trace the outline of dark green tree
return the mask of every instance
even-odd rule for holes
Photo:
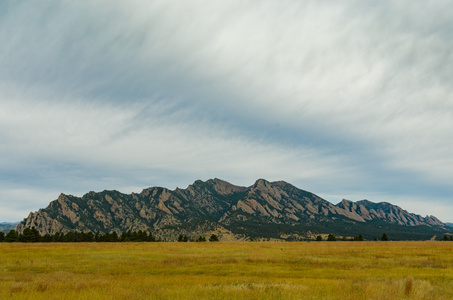
[[[43,237],[42,235],[41,241],[45,243],[53,242],[52,241],[52,236],[48,233],[46,233]]]
[[[90,231],[91,232],[86,233],[84,239],[85,242],[94,242],[95,240],[95,235]]]
[[[95,242],[100,242],[101,240],[100,233],[98,230],[95,234]]]
[[[56,232],[52,237],[52,241],[55,242],[62,242],[63,234],[59,232]]]
[[[0,232],[0,242],[3,242],[5,238],[5,236],[4,232]]]
[[[360,233],[359,235],[354,237],[354,241],[364,241],[364,239],[362,235]]]
[[[386,234],[387,233],[383,233],[382,238],[381,236],[381,241],[388,241],[388,238]]]
[[[212,234],[209,239],[210,242],[218,242],[219,240],[218,236],[214,234]]]
[[[118,242],[119,240],[118,234],[117,234],[114,230],[110,236],[110,242]]]
[[[38,231],[35,227],[31,227],[33,228],[25,228],[23,232],[23,233],[18,236],[18,240],[21,242],[39,242],[41,239],[41,237]]]
[[[77,242],[76,235],[74,232],[70,231],[68,232],[63,235],[62,236],[62,242]]]
[[[5,239],[5,241],[8,242],[17,242],[18,240],[18,235],[16,231],[15,230],[11,230],[6,234]]]
[[[206,238],[201,236],[199,236],[199,238],[195,241],[198,242],[206,242]]]
[[[323,239],[321,235],[319,235],[316,237],[316,241],[322,241]]]
[[[149,232],[147,237],[147,241],[150,242],[155,242],[156,240],[156,238],[151,234],[153,233]]]
[[[327,240],[328,241],[336,241],[336,237],[332,234],[329,234]]]

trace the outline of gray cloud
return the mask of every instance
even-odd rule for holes
[[[237,184],[251,184],[256,178],[283,179],[335,201],[336,197],[368,198],[373,201],[405,199],[406,209],[411,210],[410,198],[434,201],[439,218],[449,218],[453,159],[450,152],[453,108],[451,78],[453,22],[448,13],[449,1],[411,3],[407,1],[374,3],[359,1],[336,3],[325,1],[288,2],[186,1],[175,4],[163,1],[125,3],[118,1],[104,1],[67,3],[1,2],[0,26],[0,84],[0,166],[0,206],[18,207],[17,213],[1,209],[0,218],[6,221],[22,217],[21,203],[30,203],[30,210],[46,205],[50,191],[79,193],[107,188],[131,191],[151,185],[184,186],[199,178],[221,177]],[[31,189],[42,198],[39,202],[29,202]]]

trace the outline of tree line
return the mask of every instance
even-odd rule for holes
[[[23,232],[19,233],[14,230],[10,230],[7,234],[0,232],[0,242],[83,242],[158,242],[160,240],[153,236],[151,232],[141,231],[126,231],[119,234],[115,232],[100,233],[71,231],[64,233],[58,232],[52,235],[49,234],[41,235],[37,229],[33,227],[31,228],[25,228]],[[208,239],[204,236],[200,236],[197,238],[191,238],[186,235],[179,235],[177,242],[216,242],[220,240],[217,235],[213,234]],[[326,241],[335,241],[339,240],[344,241],[364,241],[362,234],[348,239],[346,236],[339,238],[332,234],[328,234]],[[443,241],[453,241],[453,235],[444,235],[445,236],[439,240]],[[388,241],[389,239],[385,232],[380,239],[382,241]],[[324,240],[322,236],[318,235],[315,240],[320,241]],[[375,238],[376,242],[379,239]]]
[[[351,238],[347,238],[346,236],[342,236],[339,240],[344,241],[364,241],[364,238],[361,233],[358,235]],[[327,241],[337,241],[337,237],[335,235],[331,234],[330,233],[327,237]],[[383,233],[380,240],[383,241],[388,241],[389,239],[386,233]],[[320,235],[318,235],[315,240],[318,241],[323,241],[323,237]],[[373,240],[377,241],[377,237]]]
[[[153,236],[151,232],[141,231],[143,230],[135,231],[127,231],[120,234],[116,232],[106,233],[94,232],[83,232],[71,231],[64,233],[58,232],[52,235],[49,234],[41,235],[37,229],[33,227],[34,228],[25,228],[23,232],[19,233],[14,230],[9,231],[6,235],[2,232],[0,232],[0,242],[45,242],[43,243],[52,242],[158,242],[160,240]],[[200,242],[207,242],[206,237],[200,236],[197,240],[190,239],[186,236],[180,235],[178,241],[183,242],[191,241]],[[219,241],[217,235],[213,234],[208,240],[211,242]]]

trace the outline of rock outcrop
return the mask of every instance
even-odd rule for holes
[[[355,202],[344,200],[335,205],[314,194],[297,188],[283,181],[269,182],[263,179],[257,180],[254,185],[247,187],[236,186],[219,179],[212,179],[205,182],[198,180],[185,189],[170,190],[160,187],[147,188],[140,193],[124,194],[117,191],[90,192],[81,197],[62,194],[46,208],[32,213],[17,226],[19,233],[28,227],[36,227],[41,234],[53,234],[57,232],[78,231],[107,232],[118,231],[156,230],[160,232],[173,228],[180,230],[194,225],[200,233],[212,230],[221,230],[244,235],[260,230],[263,236],[269,235],[279,228],[278,234],[288,235],[292,229],[309,232],[327,230],[341,232],[340,227],[377,222],[409,227],[424,226],[444,228],[446,225],[433,216],[422,217],[408,212],[394,205],[387,203],[375,203],[365,200]]]

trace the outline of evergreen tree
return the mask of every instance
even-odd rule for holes
[[[33,236],[33,234],[30,228],[25,228],[23,232],[19,236],[19,238],[18,238],[20,242],[32,242]]]
[[[328,241],[336,241],[336,237],[332,234],[329,234],[327,240]]]
[[[100,232],[98,230],[95,235],[95,242],[100,242],[101,240],[100,236]]]
[[[16,231],[15,230],[11,230],[6,234],[5,239],[5,241],[8,242],[17,242],[18,240],[18,235]]]
[[[0,232],[0,242],[3,242],[5,238],[5,236],[4,232]]]
[[[66,232],[68,233],[62,235],[62,242],[74,242],[78,241],[76,239],[76,234],[74,232],[70,231]]]
[[[114,230],[111,235],[110,240],[112,242],[118,242],[118,235]]]
[[[198,242],[206,242],[206,238],[201,236],[195,241]]]
[[[388,238],[386,234],[387,233],[383,233],[382,238],[381,236],[381,241],[388,241]]]
[[[218,242],[219,240],[217,235],[214,234],[213,233],[209,239],[210,242]]]
[[[322,241],[323,239],[321,235],[319,235],[316,237],[316,241]]]
[[[149,234],[147,238],[147,241],[150,242],[155,242],[156,240],[154,236],[153,236],[151,232],[149,232]]]
[[[48,233],[47,233],[43,236],[42,237],[41,241],[47,243],[52,242],[52,236]]]
[[[25,228],[23,232],[23,233],[18,236],[18,240],[21,242],[39,242],[41,239],[41,237],[38,231],[35,227],[30,228]]]
[[[87,242],[94,242],[95,238],[95,236],[91,231],[85,234],[85,238],[84,241]]]
[[[52,241],[55,242],[62,242],[62,238],[63,234],[59,232],[56,232],[52,237]]]
[[[354,241],[364,241],[364,239],[362,235],[360,233],[359,235],[354,237]]]

